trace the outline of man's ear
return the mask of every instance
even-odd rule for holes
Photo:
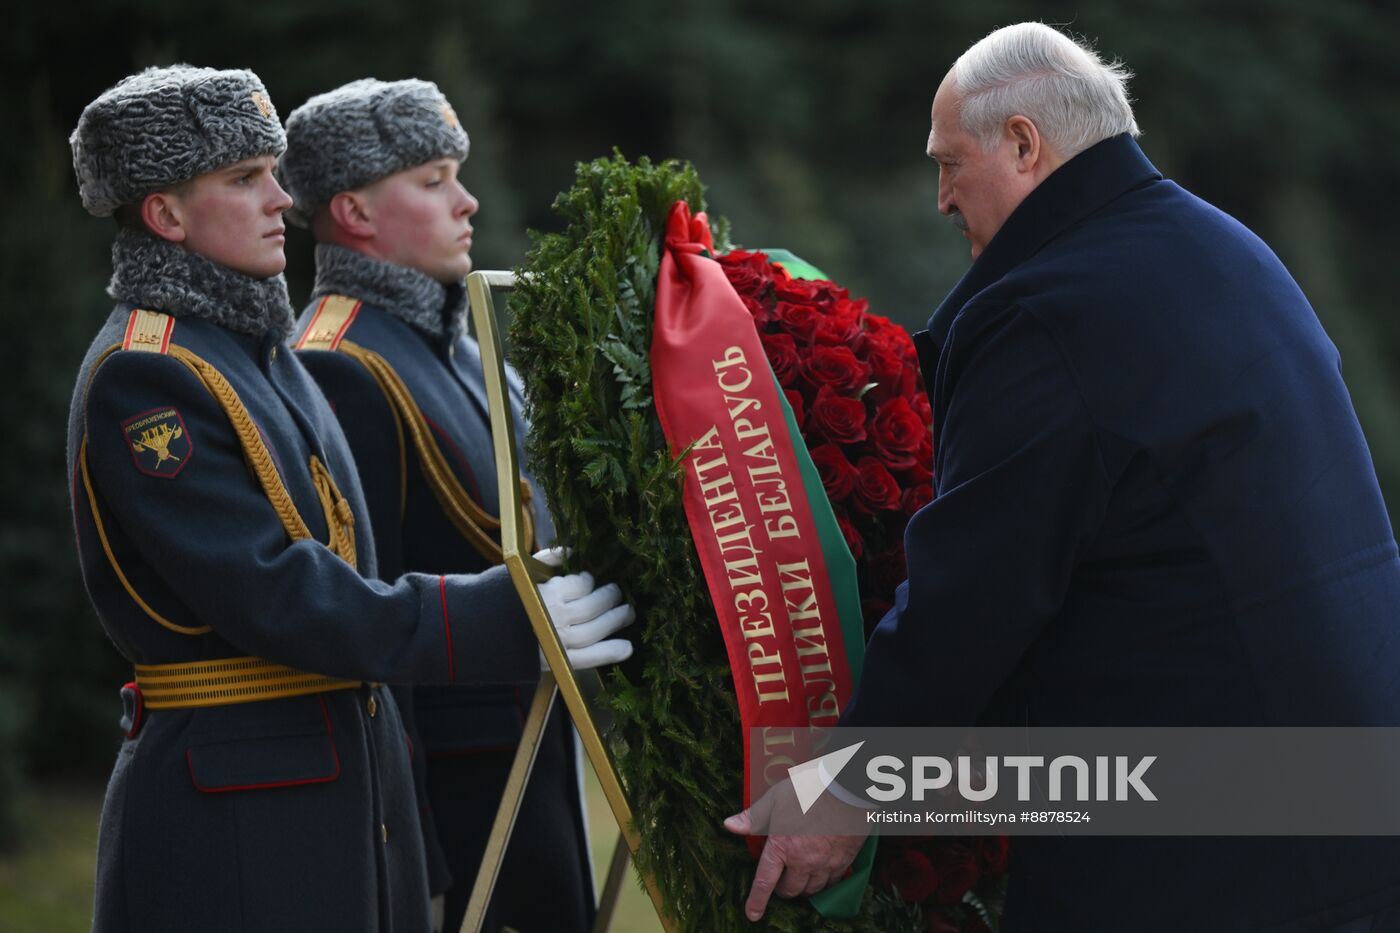
[[[172,192],[165,191],[149,194],[143,199],[140,210],[141,217],[148,230],[154,235],[171,242],[181,243],[188,237],[188,231],[184,223],[183,208],[178,196]]]
[[[335,224],[352,237],[366,239],[374,237],[377,232],[372,208],[368,200],[360,191],[344,191],[336,194],[327,206],[329,214]]]
[[[1033,171],[1041,160],[1043,149],[1043,143],[1035,124],[1026,117],[1018,114],[1008,118],[1006,125],[1006,133],[1013,143],[1017,171],[1023,173]]]

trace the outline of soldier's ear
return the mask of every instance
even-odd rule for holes
[[[188,237],[188,231],[184,223],[183,208],[178,195],[170,190],[148,194],[141,203],[140,214],[143,222],[149,231],[154,235],[171,242],[182,242]]]
[[[360,191],[345,191],[335,194],[327,207],[329,213],[335,224],[347,233],[356,238],[372,238],[376,233],[375,225],[369,201]]]

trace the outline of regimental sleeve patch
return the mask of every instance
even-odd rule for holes
[[[180,473],[191,459],[193,451],[192,440],[178,410],[172,407],[162,407],[138,414],[121,424],[136,467],[140,472],[151,476],[172,479]]]

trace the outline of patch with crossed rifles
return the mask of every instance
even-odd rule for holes
[[[164,478],[174,478],[190,460],[193,450],[192,441],[179,413],[173,406],[153,410],[136,415],[121,424],[136,467],[143,474]]]

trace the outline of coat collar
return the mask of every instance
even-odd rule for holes
[[[465,327],[466,293],[461,282],[446,286],[417,270],[368,257],[353,250],[324,242],[315,248],[316,278],[312,296],[313,300],[329,294],[344,295],[365,301],[433,336],[454,340],[463,334]]]
[[[940,350],[955,318],[967,302],[984,289],[998,281],[1064,231],[1134,187],[1162,178],[1131,136],[1125,133],[1102,141],[1069,160],[1047,178],[1024,199],[934,313],[928,325],[928,339]]]
[[[108,295],[119,301],[181,317],[203,318],[227,329],[260,338],[271,333],[280,342],[290,333],[295,320],[283,275],[258,280],[227,268],[178,245],[125,227],[119,231],[112,248],[113,274],[108,286]]]

